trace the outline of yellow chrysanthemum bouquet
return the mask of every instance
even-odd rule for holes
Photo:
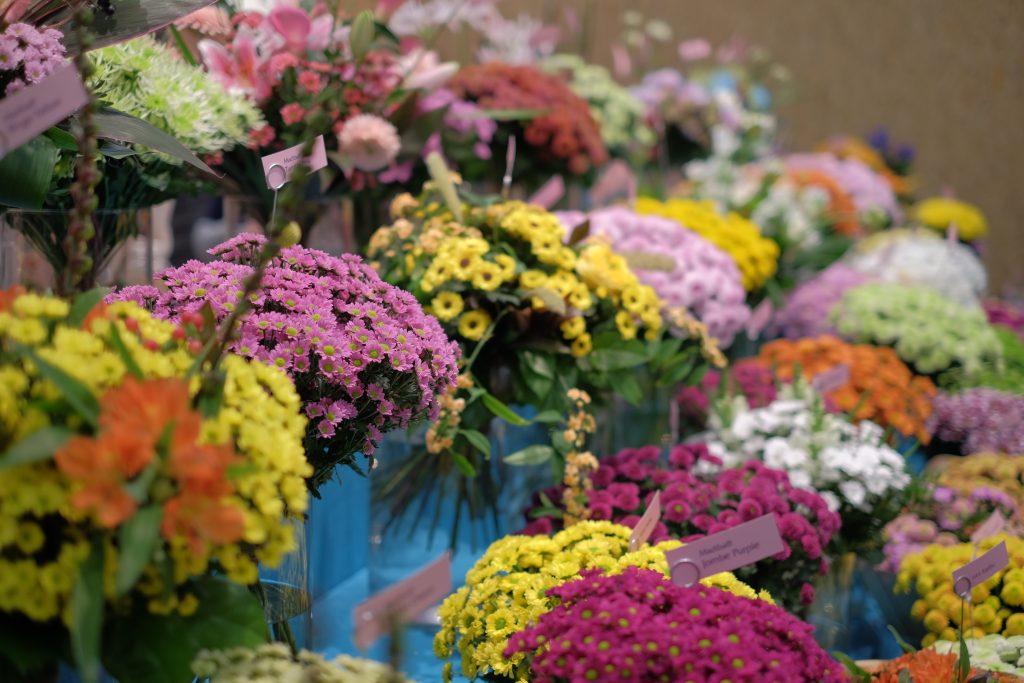
[[[701,369],[700,354],[714,344],[699,333],[678,333],[680,321],[662,319],[662,303],[651,287],[641,284],[625,258],[604,241],[585,239],[586,229],[569,234],[557,217],[539,206],[495,198],[459,196],[457,180],[442,172],[424,186],[421,196],[401,195],[391,203],[392,223],[377,230],[368,246],[368,259],[385,280],[413,293],[442,323],[446,332],[462,346],[462,389],[442,402],[442,416],[430,431],[421,464],[446,466],[474,478],[486,467],[480,446],[495,415],[520,426],[527,423],[507,406],[529,407],[540,422],[555,423],[568,411],[567,390],[574,386],[589,393],[599,405],[615,392],[638,404],[644,396],[635,371],[642,366],[669,385],[681,382]],[[430,467],[411,466],[401,473],[405,491],[415,493],[439,479]],[[534,465],[556,455],[551,447],[534,446],[526,459]],[[486,505],[470,506],[471,515],[482,515]],[[469,488],[469,498],[494,499]],[[419,476],[423,485],[409,486],[409,478]]]
[[[280,370],[229,355],[215,368],[197,360],[200,348],[213,340],[213,329],[197,314],[181,327],[159,321],[133,303],[100,304],[100,291],[83,293],[71,301],[13,291],[0,292],[0,639],[25,645],[0,653],[23,676],[45,671],[69,652],[85,681],[95,680],[100,662],[121,681],[190,680],[190,662],[200,647],[252,646],[266,639],[266,616],[249,587],[258,583],[258,563],[274,566],[295,547],[292,519],[301,518],[307,504],[304,478],[311,473],[302,446],[305,422],[294,386]],[[223,627],[211,628],[210,618],[217,618]]]
[[[582,521],[552,536],[507,536],[494,543],[467,574],[466,585],[447,598],[439,609],[441,628],[434,641],[435,654],[446,661],[458,654],[464,675],[471,680],[481,677],[491,680],[530,681],[530,668],[527,653],[521,652],[506,658],[505,653],[510,638],[556,606],[555,600],[546,595],[549,589],[579,578],[580,570],[596,568],[615,575],[629,567],[656,570],[668,576],[668,567],[664,552],[681,545],[678,541],[667,541],[655,546],[646,545],[634,552],[629,551],[630,528],[603,521]],[[702,583],[745,597],[772,600],[766,592],[759,594],[730,574],[724,573],[703,579]],[[452,662],[445,663],[445,680],[451,679]]]
[[[923,623],[928,631],[922,642],[926,647],[938,640],[956,641],[962,624],[966,638],[979,638],[989,634],[1024,635],[1024,540],[1003,534],[983,540],[977,548],[967,543],[949,546],[932,545],[903,559],[896,586],[896,591],[905,592],[914,589],[920,597],[913,605],[912,616]],[[989,550],[1002,541],[1006,542],[1011,564],[983,583],[973,588],[971,595],[971,604],[963,605],[953,586],[952,572]]]

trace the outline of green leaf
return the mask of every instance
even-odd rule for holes
[[[59,150],[77,152],[78,148],[77,139],[69,132],[61,128],[55,126],[42,133],[55,144]]]
[[[88,32],[96,39],[89,49],[94,49],[114,44],[164,28],[175,21],[201,8],[213,4],[213,0],[163,0],[155,3],[148,0],[117,0],[114,13],[108,14],[97,12]],[[65,32],[63,41],[70,56],[79,50],[73,22],[69,21],[57,27]],[[75,3],[66,3],[70,6]]]
[[[561,421],[564,417],[562,412],[552,409],[539,412],[531,421],[535,423],[552,424]]]
[[[0,206],[33,210],[37,210],[42,207],[50,186],[59,153],[57,146],[47,136],[38,136],[28,142],[11,151],[0,159]]]
[[[538,444],[530,446],[505,457],[504,461],[511,465],[533,465],[542,464],[548,461],[557,454],[552,446]]]
[[[140,380],[143,379],[143,374],[141,369],[128,349],[124,342],[116,325],[111,325],[110,330],[111,331],[110,338],[111,344],[118,353],[128,372],[135,378]]]
[[[639,382],[634,374],[630,372],[628,373],[617,373],[611,378],[613,387],[626,401],[635,406],[640,404],[643,399],[643,390]]]
[[[898,676],[898,683],[913,683],[909,670],[905,669],[900,669]]]
[[[590,221],[589,218],[578,225],[573,229],[567,242],[568,246],[573,246],[581,242],[589,236],[590,228]]]
[[[136,156],[140,153],[128,146],[107,140],[100,143],[99,148],[99,152],[102,156],[114,159],[124,159],[132,156]]]
[[[452,454],[455,465],[460,472],[467,477],[472,478],[477,477],[477,470],[469,460],[463,455],[457,452]]]
[[[458,433],[462,436],[478,451],[484,455],[485,459],[489,459],[491,455],[491,444],[489,439],[482,433],[476,430],[460,430]]]
[[[109,288],[97,287],[82,293],[77,296],[71,304],[67,320],[69,325],[76,328],[80,328],[91,311],[99,304],[109,291]]]
[[[100,652],[105,600],[103,586],[104,548],[97,540],[92,546],[91,552],[81,567],[72,593],[70,605],[70,633],[73,657],[83,683],[98,683],[100,671]]]
[[[150,564],[155,550],[160,542],[160,528],[164,508],[159,504],[152,504],[140,509],[120,527],[118,540],[119,556],[115,586],[117,595],[122,596],[128,593],[135,585],[145,568]]]
[[[605,372],[638,367],[644,364],[647,360],[646,354],[626,350],[596,349],[586,357],[592,367],[601,372]]]
[[[61,622],[54,620],[44,623],[35,622],[21,615],[8,613],[0,621],[0,680],[7,681],[10,676],[14,675],[14,683],[22,682],[27,683],[46,680],[44,676],[38,674],[50,667],[54,667],[62,657],[68,657],[67,648],[67,633]]]
[[[631,270],[637,270],[667,272],[672,272],[679,266],[674,256],[657,253],[641,251],[625,251],[620,253],[626,260]]]
[[[222,371],[216,371],[207,375],[204,379],[202,390],[199,398],[198,405],[199,410],[202,415],[207,418],[212,418],[219,414],[224,401],[224,392],[226,381],[226,374]]]
[[[830,655],[842,664],[856,683],[870,683],[871,679],[871,675],[857,664],[854,660],[844,653],[835,651]]]
[[[887,628],[894,638],[897,644],[903,652],[908,654],[916,652],[917,648],[908,643],[899,633],[894,626],[890,624]]]
[[[519,373],[522,379],[534,396],[541,400],[549,394],[554,383],[554,378],[552,370],[544,361],[544,355],[528,351],[523,351],[519,357]]]
[[[497,109],[483,109],[475,113],[475,116],[501,122],[532,120],[546,113],[546,109],[526,108],[499,108]]]
[[[86,386],[59,368],[42,359],[32,349],[22,346],[18,346],[21,355],[28,358],[37,368],[39,375],[53,383],[63,395],[64,399],[76,412],[80,417],[93,427],[97,427],[100,410],[98,402]]]
[[[959,637],[959,656],[956,663],[955,676],[956,674],[956,683],[963,683],[967,681],[970,676],[971,667],[969,651],[966,644],[963,633],[963,629],[961,626]]]
[[[61,426],[50,426],[39,429],[11,446],[0,457],[0,470],[7,469],[46,460],[52,458],[56,451],[72,436],[73,432],[65,427]]]
[[[110,108],[106,108],[96,113],[94,117],[98,137],[128,143],[141,145],[155,151],[161,152],[212,175],[217,175],[211,168],[173,136],[140,119]]]
[[[162,616],[149,614],[142,605],[129,615],[114,622],[110,628],[104,652],[104,664],[109,673],[122,683],[180,683],[193,680],[190,665],[200,649],[252,648],[267,641],[267,627],[264,612],[257,599],[246,587],[218,578],[206,576],[195,580],[189,587],[200,603],[196,613],[187,618],[176,614]]]
[[[524,350],[520,355],[520,365],[537,375],[548,378],[554,378],[554,368],[550,358],[547,355],[528,350]]]
[[[196,67],[201,66],[187,44],[181,35],[177,27],[172,24],[169,28],[169,31],[174,40],[176,46],[184,60],[191,66]]]
[[[515,426],[526,426],[530,422],[514,412],[505,404],[488,392],[482,395],[482,400],[485,406],[492,414]]]

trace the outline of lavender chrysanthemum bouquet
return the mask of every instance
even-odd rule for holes
[[[776,335],[791,339],[818,336],[837,333],[829,319],[829,312],[840,301],[847,290],[867,282],[870,278],[866,275],[858,272],[845,265],[837,263],[796,287],[788,296],[784,305],[775,315],[770,330]]]
[[[29,24],[17,22],[9,25],[0,33],[0,96],[9,96],[29,85],[37,83],[41,81],[64,64],[65,49],[62,43],[62,34],[58,30],[51,28],[39,30]]]
[[[1013,453],[1024,453],[1024,396],[987,388],[974,388],[955,394],[941,394],[934,401],[934,411],[928,423],[936,438],[949,443],[959,444],[961,452],[965,455],[982,452]]]
[[[849,195],[855,205],[861,220],[871,224],[883,224],[898,223],[903,217],[895,193],[885,179],[866,164],[856,159],[841,159],[829,153],[801,153],[788,155],[784,160],[787,169],[797,171],[819,171],[828,175]]]
[[[557,215],[569,229],[589,219],[590,235],[608,240],[616,252],[628,256],[640,282],[653,288],[668,309],[676,308],[686,310],[707,326],[711,335],[718,339],[723,348],[729,346],[750,317],[750,310],[746,303],[741,274],[732,257],[714,244],[672,220],[652,215],[642,215],[624,207],[610,207],[585,214],[578,212],[564,212]],[[652,262],[657,259],[666,260],[665,267]]]
[[[458,349],[445,335],[437,319],[425,313],[412,295],[383,281],[356,255],[334,256],[297,245],[283,249],[267,266],[261,290],[253,297],[253,309],[243,317],[230,351],[283,369],[293,378],[309,420],[305,446],[314,474],[308,483],[312,492],[329,479],[337,463],[358,467],[353,456],[360,451],[370,457],[385,432],[438,414],[438,399],[456,382]],[[156,316],[176,321],[209,303],[218,322],[230,315],[266,238],[244,233],[210,250],[219,259],[210,263],[189,262],[180,267],[167,269],[156,276],[163,287],[141,286],[125,288],[110,298],[135,301],[153,311]]]

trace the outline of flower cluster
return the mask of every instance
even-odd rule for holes
[[[576,95],[562,79],[530,66],[520,66],[498,63],[466,65],[447,85],[458,97],[474,103],[486,110],[517,110],[538,111],[532,118],[498,125],[506,131],[495,142],[502,144],[512,135],[522,138],[519,164],[530,168],[532,173],[567,173],[581,177],[604,163],[608,157],[599,126],[591,114],[587,101]],[[504,148],[499,154],[504,159]]]
[[[52,28],[45,29],[41,31],[27,23],[11,23],[0,34],[0,94],[11,95],[30,84],[38,83],[65,63],[65,49],[63,45],[61,32]]]
[[[685,163],[693,159],[710,155],[740,162],[750,161],[766,154],[771,148],[776,127],[775,116],[749,106],[735,89],[724,84],[705,84],[674,69],[666,68],[646,73],[640,83],[630,89],[632,94],[646,106],[648,118],[658,130],[665,131],[668,159],[672,163]]]
[[[797,339],[827,334],[835,334],[835,329],[829,319],[830,312],[841,299],[847,290],[869,281],[869,277],[841,263],[837,262],[814,276],[802,282],[787,295],[783,307],[775,313],[769,329],[771,333],[791,339]]]
[[[958,627],[963,627],[965,637],[982,637],[989,634],[999,634],[1007,636],[1024,635],[1024,540],[1001,534],[982,541],[977,545],[965,543],[949,546],[932,545],[919,552],[904,557],[897,580],[896,591],[907,593],[913,588],[919,597],[913,605],[911,615],[923,623],[928,632],[923,639],[923,645],[928,646],[937,640],[952,641],[957,639]],[[973,606],[972,610],[963,609],[961,597],[954,590],[952,572],[968,563],[977,555],[985,553],[1000,542],[1005,542],[1010,556],[1010,564],[979,585],[973,587],[970,596]],[[970,623],[961,623],[961,614],[966,621],[970,617]]]
[[[292,683],[407,683],[408,679],[384,664],[371,660],[341,655],[329,661],[319,654],[306,650],[294,653],[283,643],[264,644],[253,649],[245,648],[212,651],[206,650],[200,651],[192,664],[192,670],[200,680],[206,680],[210,683],[278,683],[283,680]]]
[[[574,388],[568,391],[571,412],[568,416],[562,436],[568,448],[565,458],[563,478],[564,489],[561,498],[565,511],[564,521],[567,526],[590,517],[586,503],[593,487],[592,476],[593,472],[598,469],[598,462],[593,453],[584,450],[588,436],[596,431],[596,420],[587,410],[591,400],[586,393]]]
[[[750,312],[744,301],[745,295],[739,271],[734,260],[713,243],[673,221],[664,218],[639,214],[625,207],[610,207],[585,214],[576,212],[558,213],[559,219],[571,229],[587,220],[592,238],[608,240],[616,252],[627,255],[640,282],[652,287],[666,307],[686,310],[707,326],[710,333],[725,347],[731,344],[735,335],[749,319]]]
[[[841,159],[829,153],[803,153],[787,155],[784,160],[787,169],[797,177],[803,176],[808,184],[815,184],[814,176],[830,178],[850,199],[856,215],[845,217],[856,221],[859,225],[882,226],[900,222],[902,215],[896,196],[888,182],[867,165],[853,158]],[[839,198],[837,193],[829,192],[834,202]],[[845,204],[834,207],[846,210]]]
[[[709,420],[710,434],[708,449],[728,466],[735,466],[752,459],[761,460],[769,467],[786,471],[793,486],[816,491],[827,501],[831,510],[840,512],[843,522],[842,542],[853,548],[868,548],[880,543],[879,530],[899,512],[898,495],[911,482],[903,457],[885,444],[883,430],[874,423],[865,421],[855,426],[838,416],[826,413],[819,397],[813,394],[806,399],[781,398],[764,408],[740,411],[730,416],[715,412]]]
[[[147,36],[97,50],[89,54],[96,70],[88,82],[98,98],[119,111],[138,117],[174,137],[195,154],[213,154],[246,145],[251,132],[263,124],[262,116],[255,106],[243,96],[225,91],[209,74],[182,61],[171,47]]]
[[[435,136],[426,148],[438,143],[448,158],[458,163],[463,172],[470,172],[465,163],[474,160],[490,160],[494,155],[492,148],[492,141],[498,130],[498,123],[492,118],[488,117],[485,110],[473,102],[459,98],[450,90],[442,88],[428,94],[418,100],[417,106],[425,114],[443,109],[443,130]]]
[[[936,437],[942,441],[959,445],[961,453],[965,455],[984,452],[1009,453],[1024,453],[1024,396],[986,388],[966,390],[956,394],[941,394],[935,400],[935,409],[929,424]]]
[[[908,145],[894,145],[885,128],[879,128],[867,140],[854,136],[834,136],[819,145],[819,149],[830,153],[841,159],[853,159],[865,164],[873,171],[881,176],[890,186],[895,194],[902,199],[909,196],[915,185],[914,179],[910,174],[910,168],[913,157],[913,148]]]
[[[591,520],[610,520],[627,527],[636,525],[656,491],[661,491],[662,516],[651,536],[652,542],[676,538],[686,541],[700,535],[716,533],[769,513],[776,514],[785,549],[782,554],[736,570],[736,577],[756,588],[766,590],[782,605],[791,610],[799,610],[811,603],[814,596],[813,579],[828,569],[825,550],[840,527],[840,517],[829,509],[825,500],[813,492],[792,487],[785,471],[769,468],[757,461],[745,463],[738,469],[722,470],[717,467],[720,463],[701,443],[673,447],[666,464],[661,462],[661,449],[654,446],[624,450],[600,461],[600,466],[593,476],[593,489],[587,496]],[[549,533],[561,519],[543,515],[529,524],[523,533]],[[713,466],[713,470],[698,474],[695,468],[698,464]],[[557,498],[557,490],[546,494],[551,501]]]
[[[989,367],[999,367],[1002,357],[1002,349],[998,338],[979,308],[965,308],[926,288],[884,283],[867,283],[848,290],[830,314],[830,319],[840,335],[854,342],[893,346],[900,357],[920,374],[931,375],[956,367],[969,377]]]
[[[6,452],[28,439],[65,434],[53,458],[0,469],[0,611],[20,612],[37,621],[67,617],[74,583],[90,551],[90,535],[99,534],[111,568],[128,549],[121,546],[119,530],[138,515],[160,511],[157,546],[169,560],[168,575],[153,561],[144,563],[131,593],[153,614],[192,614],[199,604],[188,583],[215,563],[230,580],[249,585],[257,580],[257,561],[272,566],[296,546],[290,519],[302,516],[307,504],[303,478],[310,472],[300,443],[305,424],[295,390],[282,372],[232,356],[224,360],[225,379],[219,410],[202,414],[193,405],[200,384],[183,379],[194,361],[186,331],[155,319],[132,303],[95,306],[83,322],[65,301],[27,294],[0,296],[0,451]],[[112,581],[106,582],[105,597],[113,603],[118,594]],[[17,345],[32,349],[27,356]]]
[[[960,243],[951,244],[932,233],[896,229],[881,232],[858,243],[842,259],[846,265],[876,281],[903,284],[928,288],[965,307],[975,307],[988,282],[984,265],[972,249]]]
[[[511,637],[505,656],[532,655],[533,682],[548,683],[567,681],[617,680],[641,683],[690,680],[784,680],[838,683],[847,679],[841,666],[828,657],[812,637],[813,629],[776,606],[704,586],[678,587],[658,572],[630,567],[619,575],[605,575],[596,569],[583,572],[580,580],[550,589],[549,593],[559,604],[535,623]]]
[[[909,653],[884,663],[881,667],[871,673],[871,681],[875,683],[900,683],[900,681],[954,681],[959,677],[959,652],[942,654],[932,649],[926,649]],[[972,667],[968,676],[968,680],[980,672]]]
[[[681,410],[681,416],[699,430],[704,429],[713,404],[721,400],[731,398],[734,394],[742,395],[747,405],[753,408],[760,408],[768,405],[777,398],[777,381],[772,371],[764,367],[755,358],[745,358],[731,365],[727,370],[721,371],[712,369],[705,373],[698,386],[682,388],[676,398]]]
[[[666,576],[669,568],[663,551],[680,546],[678,542],[671,541],[629,552],[630,528],[603,521],[583,521],[551,536],[507,536],[493,543],[466,576],[466,585],[447,598],[439,609],[441,628],[434,640],[434,653],[444,660],[459,654],[463,674],[471,680],[490,674],[516,680],[529,679],[531,662],[525,651],[506,656],[511,636],[532,624],[556,605],[550,589],[579,578],[580,570],[595,568],[617,574],[629,567],[657,570]],[[702,580],[702,584],[722,588],[750,598],[758,594],[730,574],[719,574]],[[446,665],[446,680],[450,680],[452,666]]]
[[[976,387],[985,387],[1011,393],[1019,393],[1024,385],[1024,338],[1005,326],[993,324],[992,328],[1001,348],[1002,363],[992,363],[975,372],[968,372],[963,368],[954,368],[940,375],[939,382],[948,391],[953,392]]]
[[[646,108],[629,90],[618,84],[606,67],[585,62],[580,56],[569,54],[558,54],[543,60],[539,66],[545,71],[565,77],[573,91],[589,103],[591,114],[599,126],[604,144],[613,156],[641,163],[647,160],[657,140],[655,132],[646,122]]]
[[[942,471],[938,481],[939,485],[953,489],[967,495],[977,489],[993,489],[1009,495],[1016,503],[1019,508],[1024,508],[1024,458],[1019,457],[1021,453],[1011,454],[979,453],[965,457],[953,459],[946,469]]]
[[[986,299],[981,302],[990,323],[1008,328],[1024,339],[1024,309],[1007,301],[1003,301],[995,299]]]
[[[315,472],[309,483],[313,490],[329,478],[338,462],[349,464],[357,450],[370,457],[386,431],[437,415],[439,397],[456,381],[458,348],[447,339],[437,320],[423,312],[413,296],[384,282],[354,254],[337,257],[296,245],[282,250],[266,267],[263,289],[252,297],[253,310],[242,318],[237,337],[230,346],[233,352],[286,371],[293,378],[310,421],[306,441],[308,455]],[[163,271],[157,277],[163,289],[146,286],[126,288],[113,297],[143,303],[160,317],[181,321],[209,304],[217,320],[222,320],[234,310],[246,279],[253,271],[252,262],[266,238],[244,233],[210,250],[218,260],[206,264],[193,262]]]
[[[1019,676],[1024,673],[1024,635],[1006,636],[992,634],[979,638],[974,638],[966,641],[968,652],[972,665],[985,671],[999,673],[1015,674]],[[941,654],[959,654],[959,644],[947,641],[935,642],[932,648]]]
[[[798,375],[812,381],[817,376],[843,365],[848,371],[847,381],[840,386],[830,388],[825,394],[833,409],[851,414],[854,421],[869,420],[883,427],[894,429],[906,437],[913,437],[928,444],[931,430],[926,427],[926,421],[932,413],[932,401],[938,390],[930,379],[914,374],[891,348],[847,343],[835,337],[822,336],[795,340],[775,340],[763,346],[757,358],[762,366],[773,371],[783,381],[791,381]]]
[[[947,197],[930,197],[918,202],[912,209],[912,216],[919,224],[944,234],[953,227],[961,240],[971,242],[984,237],[988,231],[988,225],[985,216],[979,208],[967,202]]]
[[[886,526],[883,533],[886,542],[884,548],[885,560],[880,567],[897,574],[904,556],[920,551],[932,544],[947,546],[971,540],[970,534],[996,511],[1003,516],[1009,528],[1020,527],[1019,523],[1013,521],[1019,510],[1017,502],[1009,495],[997,489],[981,487],[968,492],[933,485],[928,488],[926,497],[920,501],[916,501],[902,514]]]
[[[652,214],[672,219],[726,251],[736,263],[742,275],[744,288],[748,291],[759,289],[776,273],[779,254],[778,244],[762,236],[757,225],[736,213],[720,214],[712,202],[677,199],[661,202],[651,198],[643,197],[636,202],[636,210],[642,214]]]
[[[510,311],[517,311],[513,327],[523,339],[535,334],[550,335],[553,328],[574,358],[591,354],[595,333],[610,327],[624,339],[632,339],[644,328],[648,337],[657,336],[663,325],[660,300],[652,288],[641,283],[628,267],[627,261],[603,242],[571,247],[564,244],[568,232],[554,215],[538,207],[515,202],[498,203],[485,208],[464,206],[463,224],[457,221],[426,194],[418,201],[407,196],[398,198],[393,206],[394,224],[379,229],[371,240],[368,254],[386,279],[411,289],[455,335],[471,342],[480,340],[492,324]],[[610,305],[613,319],[606,316]]]

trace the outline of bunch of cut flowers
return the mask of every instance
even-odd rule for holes
[[[552,588],[548,593],[559,605],[540,616],[536,623],[511,636],[505,656],[529,655],[534,682],[547,683],[564,681],[619,680],[641,683],[690,680],[728,680],[745,681],[784,680],[835,683],[848,680],[842,666],[828,656],[813,639],[813,628],[775,605],[703,585],[684,587],[675,585],[657,571],[630,567],[620,573],[606,574],[595,568],[582,572],[580,579]]]
[[[309,420],[304,442],[313,471],[308,483],[313,492],[332,477],[336,464],[344,464],[359,470],[356,453],[371,457],[385,432],[438,416],[440,398],[456,381],[458,348],[449,340],[435,318],[425,313],[412,295],[384,282],[356,255],[333,256],[300,246],[286,247],[264,266],[262,288],[250,296],[251,309],[242,317],[229,349],[234,353],[282,370],[293,378]],[[267,239],[259,235],[242,234],[210,250],[216,260],[209,263],[190,262],[157,275],[157,286],[136,286],[119,291],[112,298],[136,301],[166,320],[185,321],[207,312],[216,322],[228,319],[239,304],[247,279],[251,277]]]
[[[19,649],[4,648],[0,665],[32,678],[71,653],[84,681],[98,681],[99,663],[125,683],[171,676],[184,681],[197,648],[248,646],[266,639],[267,617],[249,588],[258,582],[258,564],[274,566],[296,547],[293,523],[307,508],[304,478],[311,473],[301,445],[307,419],[301,415],[299,398],[285,372],[231,355],[212,368],[197,354],[216,332],[201,319],[186,318],[180,327],[158,320],[132,302],[103,305],[95,289],[69,301],[10,290],[0,293],[0,595],[0,632],[18,635]],[[167,644],[159,633],[181,633],[175,644]],[[210,627],[229,619],[233,628]]]
[[[798,614],[814,600],[813,580],[829,568],[827,555],[831,541],[840,528],[840,516],[830,510],[825,500],[813,492],[793,487],[785,471],[769,468],[755,460],[735,469],[720,469],[721,461],[710,454],[704,444],[686,444],[673,447],[666,464],[661,458],[661,449],[654,446],[625,450],[599,461],[599,468],[591,474],[591,487],[585,494],[588,518],[609,521],[634,528],[657,491],[661,491],[661,519],[651,535],[652,542],[676,538],[685,542],[706,534],[716,533],[772,512],[776,517],[785,548],[782,554],[736,570],[736,577],[754,587],[769,592],[780,605]],[[522,533],[548,533],[562,526],[565,518],[563,489],[551,489],[538,495],[535,506],[526,513],[532,520]]]
[[[837,545],[843,551],[869,552],[881,548],[881,530],[901,510],[903,493],[911,481],[903,456],[885,444],[884,430],[873,422],[863,421],[855,426],[841,416],[827,412],[822,397],[802,383],[782,388],[777,400],[762,408],[750,409],[741,396],[717,406],[709,420],[708,447],[712,454],[721,458],[726,466],[734,467],[752,459],[762,461],[769,467],[786,471],[793,486],[817,492],[842,519],[842,528]]]

